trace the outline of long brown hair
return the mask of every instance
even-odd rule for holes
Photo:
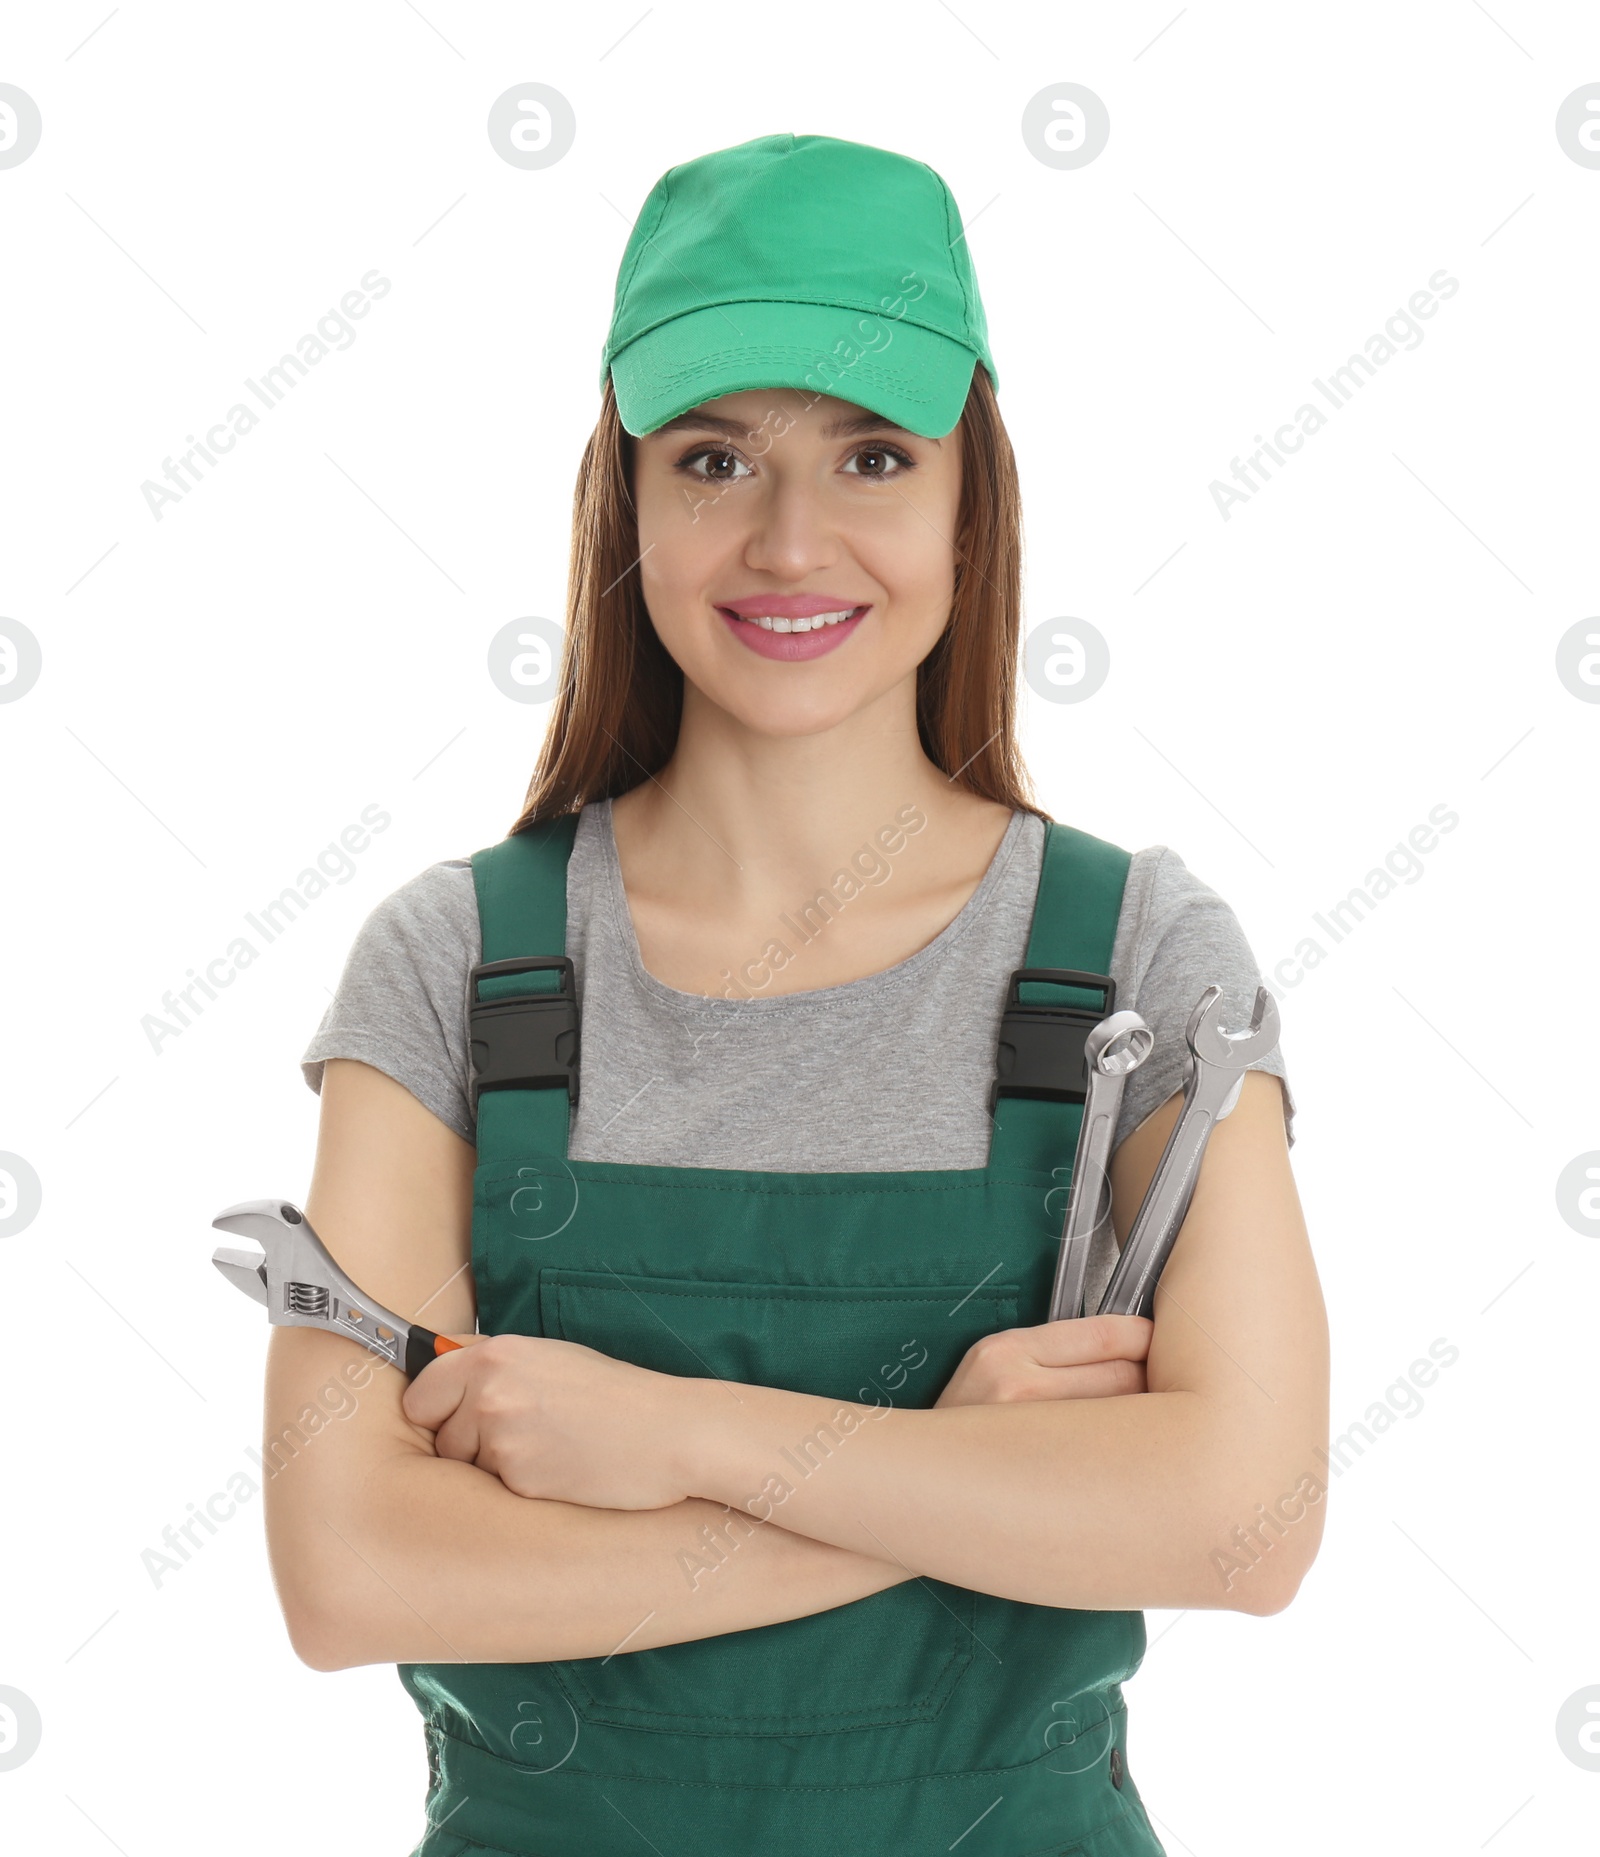
[[[511,832],[627,791],[662,768],[675,748],[682,712],[683,675],[658,638],[643,599],[633,483],[634,441],[621,424],[608,378],[598,422],[584,450],[575,490],[566,633],[558,693],[524,804]],[[951,617],[944,631],[917,671],[917,712],[920,741],[929,759],[961,787],[980,797],[1050,818],[1035,802],[1014,733],[1021,596],[1021,507],[1015,460],[988,374],[979,363],[959,423],[962,468]]]

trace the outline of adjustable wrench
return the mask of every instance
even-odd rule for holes
[[[1127,1010],[1110,1014],[1086,1035],[1084,1050],[1088,1081],[1049,1313],[1050,1320],[1082,1317],[1086,1267],[1093,1238],[1110,1216],[1109,1162],[1126,1077],[1142,1063],[1153,1048],[1153,1035],[1139,1013]]]
[[[212,1261],[225,1277],[267,1309],[272,1326],[310,1326],[355,1339],[412,1379],[437,1355],[462,1346],[419,1325],[406,1322],[360,1291],[338,1266],[298,1207],[284,1200],[262,1199],[233,1205],[213,1219],[213,1226],[254,1240],[262,1246],[262,1256],[232,1247],[217,1247]]]
[[[1249,1030],[1234,1035],[1222,1031],[1218,1008],[1223,989],[1208,985],[1194,1008],[1185,1030],[1191,1061],[1181,1107],[1097,1312],[1151,1315],[1155,1288],[1188,1210],[1212,1128],[1235,1108],[1247,1066],[1269,1054],[1279,1041],[1280,1021],[1276,1002],[1265,986],[1258,986]]]

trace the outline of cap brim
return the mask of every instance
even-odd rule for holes
[[[857,404],[921,437],[941,438],[955,427],[963,411],[978,357],[971,349],[945,336],[889,314],[802,303],[751,301],[717,305],[689,313],[646,332],[613,358],[609,368],[622,425],[634,437],[644,436],[678,415],[722,395],[757,388],[788,388],[814,397],[829,395]]]

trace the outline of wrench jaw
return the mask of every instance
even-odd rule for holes
[[[1099,1313],[1153,1314],[1155,1287],[1188,1213],[1211,1132],[1237,1105],[1246,1069],[1277,1046],[1280,1026],[1276,1002],[1266,987],[1258,985],[1250,1028],[1241,1034],[1228,1034],[1221,1025],[1222,988],[1210,984],[1198,1000],[1185,1029],[1190,1056],[1183,1102],[1099,1307]]]
[[[1247,1067],[1268,1055],[1278,1044],[1281,1026],[1276,1000],[1264,986],[1258,986],[1251,1023],[1245,1032],[1229,1033],[1222,1029],[1220,1007],[1222,988],[1208,985],[1193,1011],[1185,1031],[1188,1050],[1186,1099],[1202,1080],[1208,1085],[1208,1094],[1218,1097],[1212,1113],[1212,1123],[1225,1119],[1237,1105]],[[1225,1096],[1220,1095],[1221,1081],[1217,1073],[1235,1073]]]
[[[259,1258],[248,1252],[231,1247],[218,1247],[213,1256],[213,1263],[223,1275],[238,1288],[264,1306],[269,1305],[269,1292],[264,1258]]]
[[[1250,1025],[1245,1032],[1231,1034],[1222,1029],[1220,1005],[1223,996],[1221,987],[1208,985],[1192,1013],[1186,1029],[1186,1041],[1194,1057],[1216,1066],[1241,1071],[1270,1053],[1279,1042],[1281,1026],[1277,1002],[1266,987],[1258,985]]]
[[[233,1247],[219,1247],[212,1259],[224,1276],[267,1307],[270,1324],[282,1327],[314,1327],[357,1340],[387,1362],[405,1372],[410,1325],[361,1292],[342,1271],[297,1206],[282,1200],[264,1199],[231,1206],[212,1221],[215,1227],[256,1241],[265,1253],[260,1259]],[[251,1287],[251,1278],[260,1283],[259,1291]]]
[[[1141,1015],[1130,1010],[1114,1013],[1091,1029],[1084,1042],[1088,1083],[1049,1311],[1049,1320],[1072,1319],[1083,1316],[1088,1260],[1095,1241],[1110,1220],[1111,1196],[1109,1173],[1110,1155],[1126,1077],[1143,1063],[1153,1049],[1154,1037]]]

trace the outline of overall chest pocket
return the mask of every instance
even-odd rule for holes
[[[931,1407],[972,1341],[1017,1321],[1017,1285],[927,1284],[822,1286],[732,1282],[547,1267],[539,1279],[542,1331],[661,1372],[769,1385],[867,1406]],[[928,1720],[942,1709],[978,1647],[973,1636],[976,1594],[942,1582],[911,1579],[878,1594],[820,1613],[732,1633],[553,1666],[580,1716],[590,1722],[675,1733],[781,1738]],[[781,1521],[782,1487],[825,1472],[831,1455],[851,1449],[854,1434],[825,1423],[794,1439],[775,1459],[764,1495],[752,1489],[747,1514]],[[681,1565],[687,1589],[715,1581],[751,1534],[736,1508],[716,1538],[698,1541],[687,1527]]]

